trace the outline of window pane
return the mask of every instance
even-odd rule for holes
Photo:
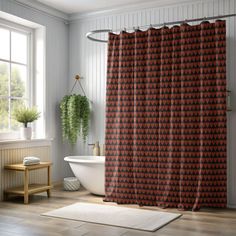
[[[27,62],[27,36],[23,34],[15,32],[12,32],[11,35],[11,55],[11,60],[17,62],[18,62],[26,64]]]
[[[9,60],[10,56],[10,31],[6,29],[2,28],[0,28],[0,58],[2,59]]]
[[[8,86],[9,80],[9,63],[1,62],[0,63],[0,99],[2,95],[3,96],[7,96],[10,94],[8,94],[9,88],[8,90],[9,84]]]
[[[18,130],[19,128],[23,126],[23,125],[24,124],[20,123],[13,118],[12,115],[15,109],[16,109],[22,106],[23,105],[27,105],[25,106],[29,105],[22,99],[11,99],[11,130],[14,131]]]
[[[14,97],[27,97],[26,91],[27,79],[27,67],[25,66],[13,64],[11,66],[11,96]]]
[[[4,132],[8,131],[9,124],[8,109],[8,100],[6,99],[0,99],[0,132]]]

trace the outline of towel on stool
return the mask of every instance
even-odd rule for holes
[[[23,165],[30,165],[39,164],[40,162],[40,158],[32,156],[26,156],[28,157],[24,157],[23,161]]]

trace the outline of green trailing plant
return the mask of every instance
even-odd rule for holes
[[[84,141],[84,143],[87,137],[89,132],[89,126],[90,112],[89,103],[88,99],[84,96],[83,95],[80,99],[79,103],[80,105],[79,104],[80,110],[80,115],[82,116],[80,116],[82,131],[82,136]]]
[[[62,133],[63,140],[67,139],[70,136],[69,131],[70,129],[69,128],[68,113],[67,104],[70,97],[70,96],[65,95],[67,96],[64,96],[60,104],[61,115],[61,119]]]
[[[88,135],[90,114],[89,101],[86,96],[83,96],[74,94],[72,95],[65,95],[60,104],[61,115],[62,135],[64,140],[68,140],[71,144],[75,144],[79,135],[83,140],[85,142]]]
[[[19,122],[24,124],[24,127],[27,128],[28,123],[30,123],[36,120],[40,117],[40,112],[38,112],[36,107],[28,108],[24,106],[23,106],[16,108],[13,112],[13,118]]]
[[[69,132],[70,136],[68,137],[72,144],[76,143],[79,130],[80,130],[80,125],[79,112],[79,108],[78,106],[79,100],[77,95],[74,95],[70,96],[67,104],[68,118],[69,128]]]

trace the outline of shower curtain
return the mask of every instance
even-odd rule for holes
[[[137,31],[132,33],[122,32],[118,35],[109,33],[108,55],[107,84],[106,128],[105,201],[112,201],[121,204],[134,204],[197,210],[201,207],[226,207],[226,34],[226,28],[225,21],[217,21],[213,23],[203,22],[198,25],[191,26],[187,24],[170,28],[166,27],[158,29],[152,28],[146,31]]]

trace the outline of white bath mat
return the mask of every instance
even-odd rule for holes
[[[136,209],[124,207],[114,206],[98,204],[82,203],[77,203],[72,205],[50,211],[41,215],[46,216],[82,221],[107,225],[116,226],[134,229],[148,231],[154,231],[158,229],[176,219],[182,215],[180,214],[161,212],[153,210]]]

